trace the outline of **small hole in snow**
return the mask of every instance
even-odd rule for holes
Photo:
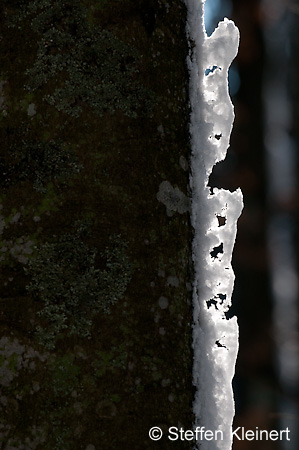
[[[227,348],[225,345],[221,344],[220,340],[218,340],[214,343],[219,347],[228,349]]]
[[[210,253],[211,257],[215,259],[216,257],[217,259],[219,254],[223,254],[223,243],[222,243],[218,246],[214,247],[212,251]]]
[[[211,66],[205,70],[205,76],[207,76],[215,72],[216,69],[221,70],[221,68],[215,65],[213,66],[211,68]]]
[[[218,298],[222,301],[219,303],[223,304],[223,303],[226,299],[227,298],[226,294],[218,294]]]
[[[226,217],[218,215],[217,216],[218,222],[218,226],[221,227],[225,225],[226,223]]]
[[[222,305],[226,299],[226,294],[217,294],[217,295],[213,297],[213,298],[206,302],[208,309],[212,306],[214,306],[217,311],[218,309],[218,304]]]
[[[214,138],[215,136],[215,139],[220,140],[222,136],[222,133],[218,133],[220,134],[215,134]]]
[[[216,310],[218,310],[217,305],[217,301],[214,299],[210,299],[210,300],[206,302],[208,309],[213,305],[214,306]]]

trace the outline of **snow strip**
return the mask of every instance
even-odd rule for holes
[[[232,253],[237,231],[237,220],[241,213],[243,205],[240,188],[234,192],[208,187],[209,177],[215,164],[226,157],[234,116],[233,108],[228,91],[228,69],[237,52],[239,41],[239,32],[233,22],[225,18],[218,26],[209,38],[206,33],[203,19],[204,11],[204,0],[185,0],[188,12],[187,21],[187,33],[190,44],[190,55],[188,61],[190,77],[189,83],[191,110],[190,129],[192,155],[191,160],[191,174],[192,203],[191,218],[194,229],[193,250],[194,275],[193,298],[194,323],[193,328],[194,363],[193,368],[193,382],[197,389],[194,402],[195,427],[203,427],[214,432],[222,430],[221,439],[203,440],[197,440],[197,447],[201,450],[230,450],[232,445],[232,423],[234,415],[234,404],[232,384],[238,348],[238,328],[236,316],[228,320],[225,313],[230,309],[234,280],[234,275],[231,265]]]

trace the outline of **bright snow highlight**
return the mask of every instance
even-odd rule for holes
[[[193,333],[194,359],[193,376],[197,391],[194,403],[195,425],[211,430],[223,430],[224,440],[200,441],[200,450],[230,450],[232,443],[232,423],[234,415],[234,405],[232,383],[238,347],[238,327],[236,317],[227,320],[225,313],[230,309],[234,280],[234,275],[231,265],[231,258],[237,230],[237,220],[243,207],[241,190],[231,192],[221,189],[210,189],[208,185],[209,177],[215,164],[226,157],[234,117],[233,106],[228,95],[228,69],[237,52],[239,41],[239,32],[233,22],[226,19],[220,23],[212,35],[208,37],[205,30],[203,19],[203,0],[186,0],[188,11],[187,30],[192,49],[189,61],[191,114],[190,127],[192,154],[192,174],[191,178],[192,196],[192,224],[194,228],[193,255],[195,274],[193,298],[194,308],[194,329]]]

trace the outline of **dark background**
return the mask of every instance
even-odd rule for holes
[[[287,364],[298,365],[298,341],[297,326],[298,294],[297,290],[298,218],[298,37],[299,16],[297,4],[284,2],[267,2],[239,0],[219,2],[208,0],[206,6],[211,22],[206,23],[208,34],[225,15],[234,20],[240,31],[240,45],[230,81],[230,86],[236,116],[227,158],[214,169],[210,184],[233,190],[240,186],[244,197],[244,209],[238,224],[238,232],[233,259],[233,265],[236,276],[232,311],[237,315],[240,329],[240,345],[234,381],[236,408],[235,426],[243,426],[248,429],[284,429],[287,425],[291,430],[291,442],[234,442],[234,449],[256,449],[297,448],[298,442],[296,431],[299,422],[298,411],[298,370],[290,371]],[[294,283],[289,284],[283,272],[285,266],[291,271]],[[277,292],[276,287],[278,277],[282,285],[282,293]],[[275,157],[271,157],[273,148],[277,148]],[[278,236],[286,236],[280,243]],[[286,174],[283,169],[288,166]]]

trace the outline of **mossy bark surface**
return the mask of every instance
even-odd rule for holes
[[[190,441],[170,442],[165,435],[159,443],[149,440],[148,430],[159,425],[166,433],[170,426],[192,428],[191,274],[188,178],[188,76],[186,67],[185,8],[181,1],[119,0],[66,0],[18,1],[4,0],[1,7],[0,42],[0,85],[1,249],[0,382],[2,386],[0,442],[3,449],[88,450],[173,448],[192,449]]]

